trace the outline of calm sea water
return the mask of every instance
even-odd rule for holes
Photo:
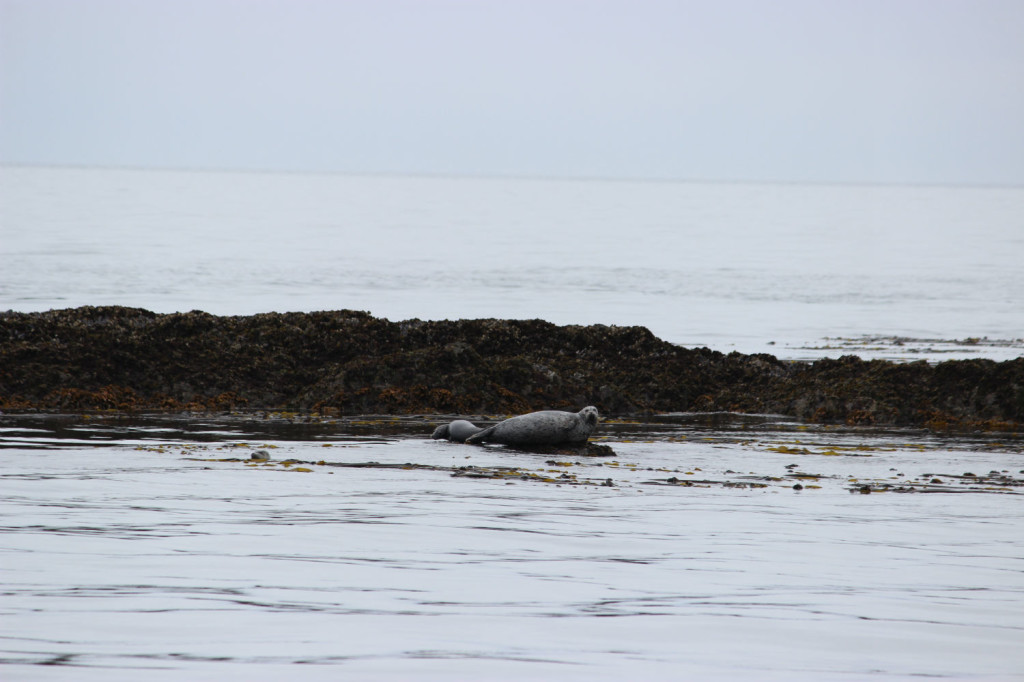
[[[647,423],[605,423],[596,435],[618,452],[613,458],[555,457],[431,441],[432,422],[414,419],[307,423],[299,419],[0,417],[0,568],[0,675],[6,680],[410,680],[637,680],[718,679],[801,680],[1019,679],[1024,670],[1024,494],[1024,442],[1008,435],[944,438],[919,432],[809,427],[769,417],[678,416]],[[267,448],[271,461],[250,462],[254,449]]]
[[[776,416],[674,415],[642,423],[604,422],[595,436],[616,449],[614,459],[557,458],[431,441],[433,418],[306,421],[290,416],[0,415],[0,679],[22,680],[530,679],[1007,680],[1024,678],[1024,486],[1024,442],[1019,434],[953,434],[801,425]],[[1015,357],[1024,352],[1024,190],[542,181],[0,168],[0,308],[29,311],[104,303],[225,314],[351,308],[394,319],[543,318],[558,323],[642,324],[671,342],[803,359],[844,354],[894,358]],[[268,449],[270,462],[248,461],[256,448]]]
[[[2,167],[0,171],[0,308],[25,311],[99,304],[132,305],[163,312],[198,309],[221,315],[350,308],[393,319],[542,318],[557,323],[640,324],[669,341],[726,351],[769,352],[785,358],[808,358],[846,354],[900,358],[1018,357],[1024,347],[1024,188],[984,188],[764,185],[216,173]]]

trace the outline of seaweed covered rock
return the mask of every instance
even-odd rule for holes
[[[806,363],[783,362],[774,357],[683,348],[659,339],[644,327],[559,326],[540,320],[390,321],[350,310],[220,317],[197,311],[165,315],[124,307],[86,307],[37,313],[0,312],[0,408],[73,410],[300,409],[340,414],[514,414],[543,409],[575,410],[591,404],[607,415],[677,411],[726,411],[782,413],[809,420],[870,424],[987,425],[1019,423],[1024,415],[1024,358],[1002,363],[979,360],[903,364],[852,357]]]

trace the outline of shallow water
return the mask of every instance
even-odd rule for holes
[[[770,416],[677,415],[646,422],[604,422],[596,437],[617,453],[607,458],[528,454],[499,446],[477,447],[429,440],[434,421],[428,418],[315,420],[273,414],[228,417],[2,416],[0,422],[3,599],[0,623],[0,660],[4,679],[278,679],[298,673],[305,679],[880,679],[1013,679],[1024,673],[1024,558],[1019,537],[1024,515],[1024,441],[1015,434],[938,435],[921,431],[809,426]],[[249,460],[256,448],[271,454],[267,463]]]
[[[216,314],[355,309],[391,319],[540,318],[559,324],[643,325],[670,342],[724,351],[769,352],[785,359],[808,359],[853,353],[866,357],[939,360],[964,357],[1013,358],[1024,354],[1024,188],[765,185],[188,172],[0,167],[0,309],[31,311],[87,305],[131,305],[162,312],[201,310]]]

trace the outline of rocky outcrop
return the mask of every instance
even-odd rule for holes
[[[680,347],[659,339],[643,327],[559,326],[539,320],[388,321],[360,312],[273,313],[222,318],[201,312],[162,314],[124,307],[84,307],[40,313],[0,312],[0,408],[62,410],[298,409],[337,414],[509,414],[541,409],[575,409],[593,404],[604,414],[704,411],[779,413],[810,421],[905,425],[1013,427],[1024,419],[1024,357],[1008,362],[964,360],[936,364],[864,361],[852,356],[809,363],[783,362],[770,355],[746,355]]]

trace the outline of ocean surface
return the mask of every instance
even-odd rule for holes
[[[550,456],[429,440],[432,419],[308,420],[287,415],[149,417],[27,415],[0,417],[0,582],[0,676],[5,680],[548,680],[1018,680],[1024,672],[1024,442],[1013,434],[944,436],[917,431],[809,426],[769,416],[677,415],[636,423],[615,420],[602,424],[595,438],[616,450],[613,457]],[[269,453],[268,462],[250,459],[259,448]]]
[[[1014,432],[971,433],[801,424],[781,415],[677,414],[630,421],[606,416],[593,438],[615,450],[613,456],[536,455],[498,446],[469,446],[430,440],[434,427],[455,415],[331,418],[270,412],[154,415],[0,413],[0,680],[525,680],[1020,680],[1024,674],[1024,437]],[[1024,353],[1024,189],[767,185],[250,174],[0,167],[0,308],[24,311],[115,303],[165,312],[197,309],[224,315],[350,308],[393,319],[542,318],[556,323],[642,325],[675,344],[810,359],[848,354],[894,359],[1015,358]],[[475,415],[481,425],[505,415]]]
[[[1024,351],[1024,188],[769,185],[190,172],[0,167],[0,309],[31,311],[87,305],[130,305],[161,312],[201,310],[216,314],[353,309],[392,319],[539,318],[560,324],[644,325],[666,341],[724,351],[768,352],[790,360],[856,354],[866,357],[939,360],[956,357],[1014,358]]]

